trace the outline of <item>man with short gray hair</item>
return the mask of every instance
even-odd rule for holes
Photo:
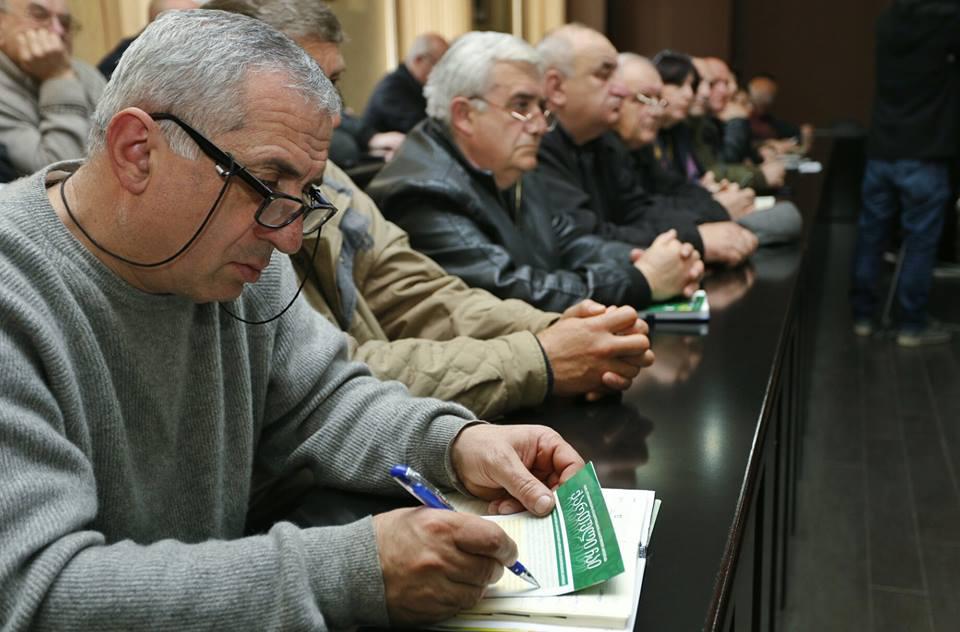
[[[378,382],[361,364],[348,362],[344,337],[298,298],[298,283],[288,257],[337,210],[317,191],[340,98],[314,61],[294,42],[258,21],[217,11],[169,12],[150,25],[125,54],[97,109],[88,161],[59,163],[8,187],[0,202],[0,438],[1,507],[0,606],[6,629],[335,629],[434,622],[478,601],[486,585],[517,559],[516,544],[497,526],[478,517],[447,511],[402,508],[343,526],[303,528],[280,522],[264,534],[243,537],[252,494],[293,471],[310,470],[317,484],[344,490],[403,493],[387,475],[391,464],[406,463],[444,487],[456,486],[495,501],[492,511],[527,508],[542,516],[554,505],[545,481],[567,480],[583,461],[554,431],[538,426],[499,427],[480,423],[461,406],[411,397],[399,384]],[[535,477],[528,466],[547,467]]]
[[[57,160],[76,159],[84,156],[90,116],[104,87],[104,79],[89,65],[71,57],[73,31],[75,26],[66,0],[0,0],[0,143],[6,145],[12,165],[20,175],[29,174]]]

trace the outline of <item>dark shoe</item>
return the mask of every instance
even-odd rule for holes
[[[950,342],[952,336],[951,332],[944,329],[938,324],[931,323],[923,329],[917,330],[902,330],[898,333],[896,341],[899,346],[904,347],[917,347],[931,345],[944,344]]]

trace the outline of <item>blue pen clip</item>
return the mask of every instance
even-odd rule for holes
[[[437,509],[454,510],[454,508],[438,489],[431,484],[421,475],[410,467],[403,465],[395,465],[389,470],[392,478],[425,506]],[[519,560],[507,568],[523,580],[539,589],[540,584]]]

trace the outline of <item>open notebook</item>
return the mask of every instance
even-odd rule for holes
[[[624,571],[602,583],[569,594],[536,596],[485,597],[473,608],[434,627],[447,630],[530,630],[547,632],[551,630],[631,630],[636,617],[648,545],[660,501],[655,499],[654,492],[642,490],[602,489],[602,494],[612,521],[623,562]],[[484,502],[467,504],[453,500],[458,510],[481,514],[487,506]],[[517,539],[522,561],[526,562],[537,543]],[[530,520],[539,520],[528,514],[516,514]]]

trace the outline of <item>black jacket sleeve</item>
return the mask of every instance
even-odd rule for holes
[[[586,298],[591,298],[605,304],[645,306],[651,302],[650,290],[643,275],[627,261],[619,264],[613,261],[599,261],[600,252],[589,258],[584,252],[597,244],[568,237],[568,250],[580,252],[578,256],[584,260],[571,269],[548,270],[517,264],[506,249],[490,240],[480,227],[442,199],[418,199],[417,204],[395,205],[400,209],[393,216],[394,221],[409,231],[412,245],[436,261],[451,274],[458,276],[471,286],[483,288],[504,299],[511,298],[521,299],[542,310],[559,312]],[[622,251],[630,247],[622,245],[609,245],[608,252],[618,248]]]
[[[760,158],[752,147],[752,138],[749,120],[744,118],[735,118],[726,122],[723,131],[723,140],[719,157],[722,162],[735,163],[742,163],[748,159],[758,163]]]

